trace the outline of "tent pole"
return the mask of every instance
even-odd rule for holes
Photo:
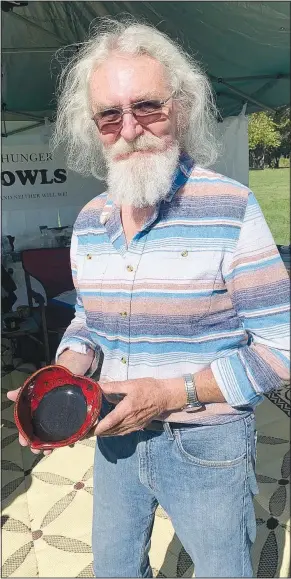
[[[4,131],[4,132],[3,134],[1,130],[1,136],[3,137],[7,137],[8,135],[7,136],[7,131],[5,118],[5,116],[2,120]]]
[[[244,102],[245,104],[245,99],[243,99],[237,95],[230,93],[225,90],[219,90],[215,91],[217,96],[223,95],[230,99],[233,99],[237,101],[242,101],[242,107]]]
[[[51,53],[57,51],[61,47],[57,46],[59,47],[35,47],[27,48],[23,47],[15,48],[2,48],[2,53],[4,54],[31,53]]]
[[[259,95],[263,94],[270,89],[277,83],[278,80],[279,79],[274,77],[271,79],[258,89],[252,96],[257,98]]]
[[[64,39],[60,39],[57,35],[50,31],[45,29],[41,26],[37,24],[29,19],[13,11],[9,12],[12,16],[17,18],[40,30],[44,33],[45,33],[55,38],[59,43],[64,44],[65,44],[65,40]]]
[[[26,131],[40,126],[45,124],[45,123],[44,119],[43,121],[36,123],[33,124],[27,127],[23,127],[18,129],[13,130],[5,134],[7,135],[4,136],[8,137],[12,135],[17,134],[21,132],[25,132]]]
[[[19,111],[9,110],[10,109],[5,109],[6,112],[17,116],[24,116],[31,120],[42,121],[42,117],[41,117],[31,114]],[[14,120],[12,119],[8,119],[12,121]]]
[[[242,91],[233,87],[228,83],[224,81],[224,79],[213,76],[214,75],[209,75],[210,79],[218,83],[225,85],[230,91],[237,95],[242,97],[244,100],[252,103],[263,109],[267,110],[270,112],[275,112],[275,109],[266,105]]]
[[[226,81],[243,81],[254,80],[273,79],[290,78],[290,74],[277,73],[279,74],[267,75],[253,75],[249,76],[233,77],[224,77],[223,80]]]

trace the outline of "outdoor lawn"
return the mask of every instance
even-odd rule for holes
[[[260,205],[275,240],[276,244],[290,245],[290,168],[281,168],[278,169],[250,170],[249,177],[249,187],[254,193]]]

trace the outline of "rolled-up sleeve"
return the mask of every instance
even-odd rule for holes
[[[86,315],[78,283],[77,269],[78,265],[77,260],[78,237],[73,230],[70,253],[72,275],[74,286],[76,290],[76,296],[75,315],[73,319],[65,332],[57,350],[55,360],[57,361],[62,352],[67,349],[70,349],[77,352],[86,354],[90,348],[94,353],[94,358],[87,374],[91,375],[97,368],[101,350],[99,346],[93,340],[87,326]]]
[[[263,400],[263,395],[281,388],[290,382],[290,280],[267,224],[254,194],[250,191],[237,245],[233,253],[224,260],[224,280],[235,310],[240,319],[248,339],[247,344],[230,355],[216,359],[211,365],[212,372],[227,402],[234,407],[249,405],[253,406]]]

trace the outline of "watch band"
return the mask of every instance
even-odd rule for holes
[[[188,375],[184,375],[185,387],[187,395],[187,404],[181,409],[186,411],[187,412],[191,412],[199,409],[203,407],[203,404],[198,400],[196,388],[195,383],[195,379],[193,375],[191,374],[186,374]]]

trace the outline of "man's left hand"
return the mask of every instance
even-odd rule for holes
[[[154,419],[164,412],[181,408],[186,402],[186,395],[183,379],[165,380],[161,380],[150,378],[145,378],[118,382],[111,382],[101,383],[100,386],[105,396],[110,402],[116,403],[120,398],[121,400],[111,412],[99,422],[93,434],[100,436],[104,435],[109,436],[122,435],[142,429]]]

